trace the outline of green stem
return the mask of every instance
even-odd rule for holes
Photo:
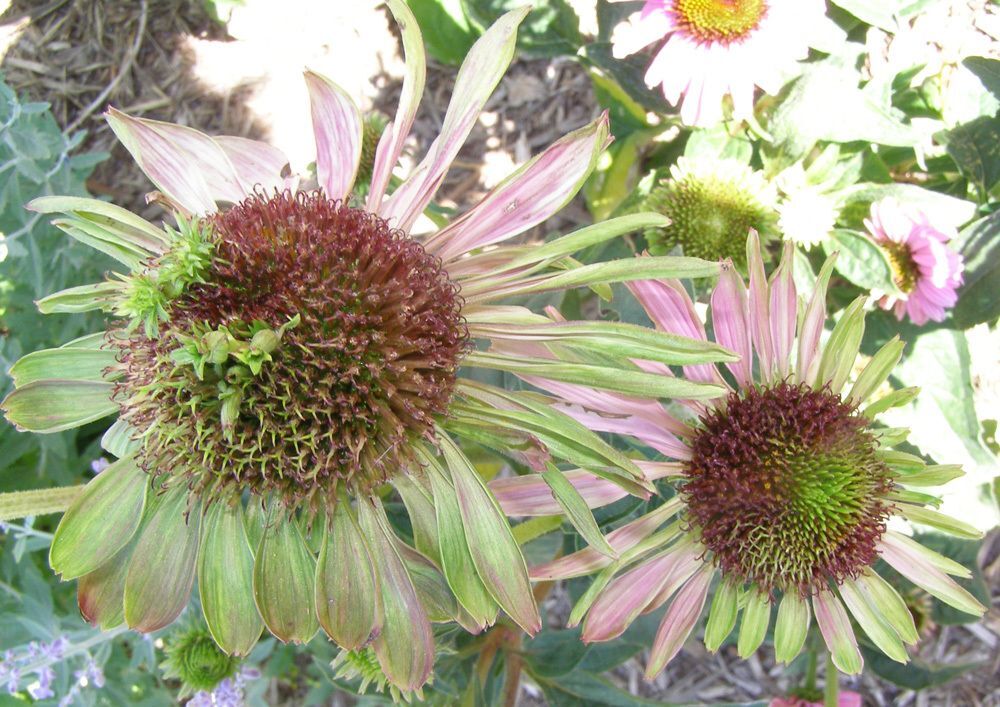
[[[817,666],[818,662],[817,649],[811,640],[808,645],[807,660],[807,666],[805,682],[805,688],[812,694],[816,689]]]
[[[824,699],[824,707],[838,707],[839,697],[839,683],[838,685],[839,674],[836,667],[833,662],[833,658],[832,653],[828,653],[826,660],[826,669]]]
[[[68,487],[63,487],[4,493],[0,494],[0,522],[30,516],[36,516],[64,512],[83,489],[83,485]]]

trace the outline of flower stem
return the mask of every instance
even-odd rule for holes
[[[4,493],[0,494],[0,521],[4,521],[19,518],[57,513],[65,511],[85,486],[79,486],[63,487]]]
[[[832,653],[827,653],[826,664],[826,673],[824,695],[824,707],[837,707],[839,700],[839,686],[838,682],[839,674],[836,667],[833,662],[833,658]]]
[[[812,693],[816,690],[817,663],[818,663],[817,649],[813,641],[810,640],[807,653],[807,665],[805,681],[805,689]]]

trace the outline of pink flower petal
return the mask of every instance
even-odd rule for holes
[[[793,277],[793,258],[795,250],[794,245],[791,241],[786,241],[779,267],[772,276],[770,287],[770,334],[773,347],[778,378],[784,379],[789,374],[791,354],[794,343],[797,317],[797,295]]]
[[[404,53],[405,73],[395,119],[387,126],[377,147],[366,207],[371,213],[379,213],[385,192],[413,123],[424,89],[426,74],[426,62],[423,39],[416,19],[404,0],[385,0],[386,5],[394,17],[401,33]]]
[[[310,71],[305,73],[305,80],[310,95],[312,119],[316,146],[316,165],[319,185],[330,199],[339,200],[349,195],[355,179],[360,159],[363,130],[360,112],[349,95],[329,79],[319,74]]]
[[[426,242],[427,249],[447,262],[455,259],[472,250],[509,239],[548,219],[574,197],[595,167],[598,156],[608,144],[608,116],[605,112],[598,120],[563,137],[508,177],[465,214]]]
[[[711,314],[715,338],[718,343],[740,355],[740,360],[732,363],[727,363],[727,366],[741,386],[748,386],[752,379],[752,350],[749,334],[747,292],[742,278],[736,271],[731,261],[727,260],[722,264],[720,278],[711,298]]]
[[[757,232],[751,229],[747,245],[747,258],[750,275],[749,282],[749,320],[753,346],[757,353],[762,376],[765,381],[771,381],[776,362],[769,323],[770,312],[767,281],[762,258],[760,241]]]
[[[820,337],[823,331],[826,317],[826,293],[829,280],[832,274],[836,252],[826,260],[816,280],[815,288],[805,311],[799,333],[798,350],[796,372],[798,380],[812,385],[818,373]]]
[[[612,54],[615,59],[622,59],[635,53],[666,36],[673,29],[673,23],[669,16],[661,10],[649,12],[642,11],[633,13],[626,21],[620,24],[614,29],[611,40],[612,44]]]
[[[220,136],[213,139],[223,150],[232,164],[240,182],[248,192],[259,187],[266,192],[287,187],[291,188],[289,172],[289,161],[282,151],[275,147],[266,143],[235,136]]]
[[[834,664],[842,672],[851,675],[861,673],[863,662],[851,624],[850,619],[841,601],[830,590],[821,590],[812,598],[813,608],[817,623],[828,649],[832,655]]]
[[[190,213],[200,215],[214,212],[218,201],[237,203],[248,195],[224,150],[207,135],[188,127],[157,121],[132,117],[111,107],[105,115],[110,127],[150,180],[173,202]]]
[[[514,54],[517,28],[531,8],[525,7],[509,12],[496,21],[471,48],[459,71],[451,101],[445,115],[440,133],[424,159],[415,169],[413,173],[382,206],[379,214],[389,221],[393,227],[408,231],[417,217],[428,205],[442,182],[452,162],[474,126],[481,110],[504,74]]]
[[[661,672],[668,663],[676,656],[691,633],[702,612],[707,596],[709,586],[716,570],[710,565],[705,564],[687,583],[679,592],[664,615],[650,651],[650,655],[645,672],[646,678],[651,679]]]

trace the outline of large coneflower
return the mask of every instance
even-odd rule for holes
[[[775,605],[774,643],[777,660],[789,662],[801,651],[813,615],[838,669],[858,674],[863,665],[850,617],[882,652],[900,663],[908,660],[905,645],[918,641],[913,619],[902,598],[874,568],[879,559],[930,594],[967,613],[982,614],[983,607],[947,575],[970,576],[966,569],[886,525],[894,515],[962,537],[980,537],[977,529],[933,510],[940,501],[924,491],[962,475],[959,466],[926,464],[921,458],[892,448],[906,439],[907,430],[877,425],[878,413],[913,399],[916,389],[886,391],[886,381],[904,349],[898,338],[890,341],[872,357],[849,386],[864,329],[864,296],[847,306],[823,346],[826,289],[834,259],[824,265],[813,294],[801,307],[792,275],[792,245],[787,245],[779,268],[766,280],[758,238],[752,233],[748,246],[749,288],[728,262],[711,297],[711,326],[716,341],[741,355],[736,363],[683,366],[686,379],[726,387],[729,394],[710,401],[685,401],[680,415],[652,401],[536,379],[531,381],[561,396],[561,408],[592,429],[630,435],[676,461],[647,464],[656,476],[669,476],[679,489],[677,497],[606,536],[618,555],[616,560],[589,548],[531,570],[534,580],[550,580],[598,573],[593,584],[573,609],[571,623],[582,621],[585,642],[612,640],[642,613],[668,605],[652,646],[646,674],[655,677],[676,654],[698,623],[714,580],[718,579],[704,631],[705,644],[714,652],[733,630],[742,611],[737,648],[743,657],[753,653],[765,638]],[[683,286],[675,281],[641,281],[628,285],[660,331],[706,339],[706,330]],[[579,474],[571,479],[594,506],[623,496],[600,478]],[[532,513],[541,496],[496,489],[509,513]],[[657,363],[638,361],[647,370],[673,375]]]
[[[569,257],[574,251],[631,230],[663,223],[657,216],[630,216],[530,247],[500,244],[544,221],[576,194],[609,139],[605,116],[558,141],[520,168],[459,219],[421,239],[410,235],[511,59],[523,9],[504,15],[473,47],[461,69],[440,135],[409,177],[387,194],[422,92],[426,67],[417,22],[401,0],[387,0],[401,28],[407,64],[399,110],[380,138],[363,201],[352,188],[363,152],[362,118],[350,97],[324,77],[307,72],[316,142],[318,189],[300,190],[280,150],[233,136],[213,138],[186,127],[108,113],[113,130],[160,191],[153,197],[172,213],[177,226],[159,226],[111,204],[88,199],[45,196],[30,205],[37,212],[64,214],[53,222],[71,236],[115,257],[127,272],[43,298],[42,312],[105,311],[109,330],[26,356],[11,371],[16,387],[3,404],[8,419],[22,429],[53,433],[118,415],[102,441],[117,460],[77,494],[60,522],[50,551],[51,566],[65,579],[78,579],[80,611],[105,629],[122,623],[144,633],[171,625],[187,603],[196,579],[208,630],[225,653],[245,656],[265,629],[283,641],[306,642],[321,628],[345,650],[371,648],[391,684],[403,692],[418,690],[431,674],[434,652],[431,622],[455,620],[473,632],[493,623],[501,609],[529,634],[541,628],[523,557],[501,510],[459,442],[487,445],[517,456],[542,471],[562,503],[579,508],[579,498],[550,461],[574,464],[641,496],[651,488],[636,465],[576,422],[530,397],[465,379],[459,371],[475,368],[524,373],[638,395],[712,397],[724,389],[626,370],[613,362],[586,366],[484,353],[475,342],[521,334],[523,327],[502,298],[640,277],[710,276],[718,266],[693,259],[652,258],[638,269],[633,262],[581,266]],[[720,346],[670,339],[635,327],[621,340],[591,324],[533,327],[532,334],[576,351],[660,351],[664,363],[731,358]],[[410,517],[403,535],[383,502],[400,498]]]
[[[771,95],[778,92],[797,61],[806,58],[813,29],[823,20],[824,4],[818,0],[647,0],[642,8],[617,27],[612,37],[613,53],[616,58],[627,57],[654,43],[660,44],[645,75],[645,82],[651,88],[661,86],[666,100],[679,107],[681,120],[687,125],[708,126],[721,120],[723,97],[730,96],[736,119],[752,116],[755,90],[758,86]]]

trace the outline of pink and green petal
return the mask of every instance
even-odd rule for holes
[[[193,506],[186,486],[178,484],[165,492],[153,506],[148,519],[144,523],[129,564],[124,590],[124,616],[128,627],[146,634],[166,627],[178,617],[188,602],[194,582],[201,522],[201,510],[196,502]]]
[[[703,610],[710,584],[716,570],[710,565],[706,564],[682,587],[665,613],[653,642],[645,672],[646,678],[651,679],[658,675],[677,654],[691,633]]]
[[[305,74],[306,85],[309,92],[316,149],[316,167],[319,186],[331,200],[342,200],[350,194],[360,162],[363,132],[362,118],[359,109],[347,93],[328,78],[308,70]]]
[[[747,244],[747,260],[749,272],[748,311],[752,345],[757,354],[761,375],[764,381],[770,381],[776,368],[776,360],[770,325],[770,307],[768,287],[761,250],[761,246],[758,233],[751,229]]]
[[[202,215],[217,211],[216,201],[238,203],[247,195],[247,191],[240,182],[234,167],[223,149],[210,137],[194,129],[164,122],[132,117],[111,107],[106,115],[110,127],[143,171],[164,194],[188,213]]]
[[[793,274],[795,246],[791,241],[786,241],[783,250],[783,254],[778,268],[773,274],[769,285],[770,297],[770,337],[773,348],[777,375],[780,379],[786,378],[790,371],[790,361],[795,339],[798,310],[798,299]]]
[[[812,598],[813,608],[819,629],[826,645],[832,656],[834,664],[841,672],[850,675],[859,674],[863,667],[863,660],[848,615],[839,599],[830,590],[821,590]]]
[[[796,374],[799,381],[814,385],[818,371],[820,338],[823,332],[826,318],[826,298],[827,288],[836,258],[836,253],[825,261],[817,278],[814,290],[805,311],[799,328],[798,343],[798,354],[796,364]]]
[[[125,619],[123,597],[129,562],[136,544],[135,537],[129,543],[99,568],[78,578],[77,583],[78,606],[83,617],[88,623],[105,631],[123,624]]]
[[[913,615],[900,595],[889,583],[871,569],[867,569],[855,582],[869,603],[878,613],[894,630],[899,637],[906,643],[912,645],[916,644],[920,638],[916,628]]]
[[[896,661],[904,664],[908,662],[908,656],[904,646],[897,634],[868,601],[860,588],[853,580],[847,579],[839,587],[840,596],[855,620],[872,642],[886,655]]]
[[[722,264],[719,281],[711,296],[711,312],[714,336],[718,343],[733,351],[741,357],[738,361],[726,364],[740,386],[748,386],[752,380],[752,348],[749,331],[747,291],[743,279],[729,260]]]
[[[583,629],[582,638],[585,642],[599,642],[611,640],[621,635],[653,600],[670,580],[679,560],[679,553],[667,550],[618,577],[603,591],[588,613]]]
[[[892,533],[886,533],[878,545],[878,550],[881,556],[891,567],[920,588],[944,602],[960,610],[973,615],[982,615],[986,609],[973,596],[938,569],[921,554],[894,537]]]
[[[316,633],[319,627],[314,607],[314,589],[316,578],[316,564],[296,521],[279,510],[270,512],[255,558],[253,573],[253,590],[256,606],[268,630],[282,642],[307,643]]]
[[[276,189],[294,186],[294,180],[290,175],[289,158],[278,148],[263,142],[235,136],[220,136],[213,139],[222,149],[231,162],[241,184],[249,192],[259,189],[269,193]]]

